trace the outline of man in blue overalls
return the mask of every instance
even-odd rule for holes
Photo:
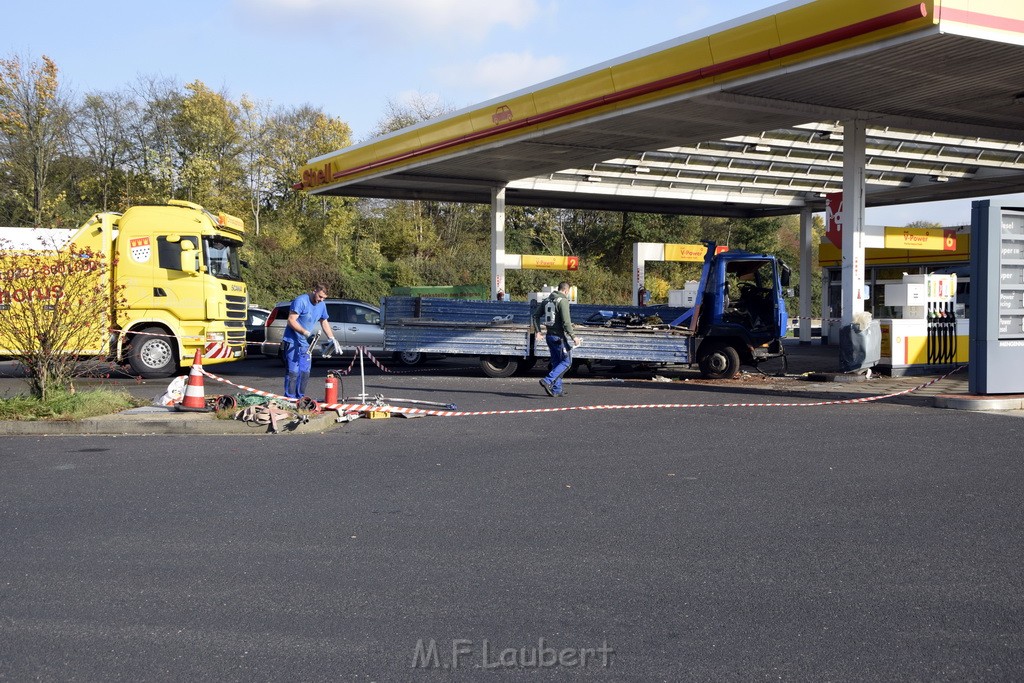
[[[327,296],[327,287],[323,284],[316,284],[311,292],[299,295],[291,303],[286,329],[282,340],[283,352],[287,367],[284,389],[284,397],[294,399],[298,399],[304,396],[311,369],[312,353],[311,345],[319,334],[312,330],[318,323],[327,337],[334,345],[336,352],[341,353],[340,345],[334,337],[329,322],[325,300]]]

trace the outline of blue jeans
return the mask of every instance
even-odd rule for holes
[[[545,379],[551,386],[553,391],[556,395],[562,393],[562,378],[570,367],[572,362],[571,351],[566,345],[562,337],[558,335],[550,334],[546,334],[546,340],[550,354],[551,370]]]
[[[283,342],[284,348],[284,356],[287,367],[284,385],[284,397],[298,399],[305,395],[306,387],[310,375],[311,365],[311,356],[309,352],[309,345],[304,340],[298,343],[290,342]]]

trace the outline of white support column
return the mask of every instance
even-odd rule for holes
[[[810,343],[812,338],[811,334],[812,272],[812,241],[813,231],[812,210],[808,207],[801,209],[800,218],[800,268],[799,291],[799,339],[802,344]]]
[[[492,248],[491,271],[491,300],[497,300],[499,292],[505,292],[505,185],[491,189],[491,244]]]
[[[640,243],[633,243],[633,256],[632,261],[633,265],[632,292],[631,305],[639,305],[638,301],[639,291],[644,282],[645,276],[645,260],[641,259],[640,254]]]
[[[664,260],[665,252],[665,248],[663,243],[647,243],[639,242],[633,244],[633,273],[632,296],[632,305],[640,305],[638,299],[640,289],[644,286],[645,278],[645,265],[647,260]]]
[[[863,235],[864,231],[865,201],[866,121],[857,119],[844,122],[842,228],[842,304],[841,323],[843,327],[852,324],[853,316],[864,311],[864,298],[863,293],[865,281]]]

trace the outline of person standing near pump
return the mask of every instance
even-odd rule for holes
[[[327,297],[327,287],[323,284],[316,284],[309,293],[300,294],[291,303],[285,331],[282,338],[283,354],[287,367],[284,386],[284,398],[298,399],[303,397],[310,374],[312,358],[312,345],[320,334],[312,330],[318,323],[324,333],[333,344],[335,352],[341,354],[341,347],[330,326],[325,301]]]
[[[540,380],[540,384],[548,395],[554,397],[565,396],[561,379],[572,365],[572,349],[582,344],[582,339],[575,336],[570,315],[570,302],[567,295],[570,291],[570,283],[561,281],[557,290],[551,293],[547,300],[541,302],[532,318],[532,329],[538,341],[543,337],[549,348],[551,363],[551,368],[547,376]],[[546,326],[546,335],[543,330]]]

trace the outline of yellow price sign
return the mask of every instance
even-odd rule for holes
[[[664,244],[664,261],[704,262],[707,251],[707,246],[703,244]],[[723,245],[716,247],[715,254],[728,251],[728,247]]]
[[[707,251],[706,245],[701,244],[665,244],[664,249],[665,255],[663,260],[667,261],[703,262]]]
[[[933,228],[885,227],[884,238],[884,247],[890,249],[926,250],[945,251],[955,251],[957,247],[956,231],[951,229]]]
[[[532,255],[521,255],[521,269],[557,270],[576,271],[579,267],[579,256],[554,256]]]

